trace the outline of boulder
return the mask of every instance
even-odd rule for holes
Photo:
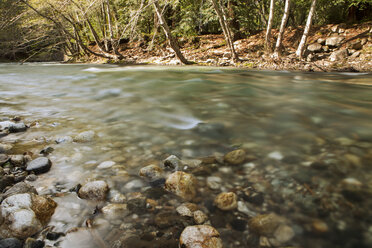
[[[80,188],[78,192],[78,196],[83,199],[95,200],[96,201],[101,201],[105,200],[107,195],[109,191],[109,187],[107,183],[103,181],[93,181],[85,184]]]
[[[322,45],[318,43],[315,43],[308,45],[307,50],[309,50],[311,52],[317,52],[315,53],[320,52],[322,51]]]
[[[334,37],[330,37],[326,39],[326,44],[324,45],[331,47],[336,47],[340,46],[340,45],[345,38],[345,37],[340,36],[336,36]]]
[[[166,181],[165,185],[165,189],[185,199],[185,200],[189,200],[193,199],[196,195],[196,180],[193,175],[184,172],[178,171],[169,175],[169,176]]]
[[[214,228],[212,226],[206,225],[197,225],[193,226],[189,226],[185,228],[181,234],[180,239],[180,247],[189,248],[222,248],[223,246],[221,238],[220,240],[220,235],[218,231]]]
[[[338,61],[342,61],[348,57],[348,53],[347,49],[340,49],[342,50],[338,50],[334,52],[330,55],[329,60],[333,62]]]
[[[34,172],[35,174],[39,174],[44,173],[49,171],[52,165],[51,161],[46,157],[39,157],[27,163],[26,171],[30,172]]]

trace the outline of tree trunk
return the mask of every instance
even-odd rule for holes
[[[311,27],[312,21],[313,16],[315,11],[316,5],[316,0],[312,0],[312,2],[308,16],[304,32],[297,50],[296,53],[296,55],[300,58],[302,58],[308,35]]]
[[[218,0],[211,0],[214,8],[216,12],[219,19],[219,21],[225,37],[225,39],[230,50],[232,59],[234,63],[239,61],[239,58],[236,52],[234,47],[232,35],[231,31],[227,22],[227,17],[225,13],[224,12],[223,7],[216,1]]]
[[[285,5],[284,11],[282,19],[278,36],[276,43],[274,54],[274,57],[279,57],[280,55],[281,50],[282,46],[282,41],[285,28],[286,25],[288,20],[290,7],[290,0],[286,0]]]
[[[175,39],[172,35],[168,25],[167,24],[163,15],[162,16],[161,10],[159,6],[158,1],[154,1],[153,4],[155,11],[158,17],[159,23],[160,25],[163,29],[167,39],[168,39],[170,47],[173,49],[176,54],[176,55],[180,61],[184,64],[193,64],[185,58],[180,50],[180,49]]]
[[[271,47],[271,32],[273,20],[274,8],[275,3],[274,0],[271,0],[270,3],[270,9],[268,22],[267,27],[265,39],[265,48],[267,52],[271,52],[272,48]]]

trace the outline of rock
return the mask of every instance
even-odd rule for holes
[[[36,195],[38,194],[35,188],[32,186],[24,182],[20,182],[14,185],[3,194],[3,199],[4,199],[12,195],[19,194],[28,193],[32,193]]]
[[[146,210],[146,205],[147,203],[146,198],[142,193],[138,192],[133,192],[129,194],[128,193],[127,207],[130,211],[139,214],[144,213]]]
[[[104,207],[101,210],[105,217],[106,218],[111,220],[120,219],[124,218],[126,216],[130,213],[128,209],[126,204],[109,204]]]
[[[235,150],[228,153],[224,156],[224,161],[228,163],[229,164],[234,165],[238,165],[243,163],[246,159],[246,152],[242,149],[237,149],[239,150]]]
[[[312,223],[312,230],[316,233],[324,233],[328,232],[329,229],[327,224],[321,220],[314,220]]]
[[[193,199],[196,195],[196,179],[190,174],[184,172],[178,171],[169,175],[166,181],[165,185],[165,189],[185,199],[185,200],[189,200]]]
[[[92,141],[94,139],[95,133],[94,131],[85,131],[80,133],[74,137],[73,141],[80,143],[83,143]]]
[[[39,157],[27,163],[26,171],[30,172],[34,172],[35,174],[39,174],[44,173],[49,171],[52,165],[51,161],[46,157]]]
[[[328,52],[330,51],[329,47],[327,46],[322,46],[322,50],[327,53]]]
[[[41,240],[37,240],[33,238],[27,238],[25,242],[25,244],[23,248],[43,248],[45,244],[45,242]]]
[[[274,159],[277,160],[281,160],[285,157],[280,153],[281,152],[276,151],[272,152],[268,154],[268,158]]]
[[[14,238],[8,238],[0,240],[0,248],[22,248],[23,246],[22,242],[18,239]]]
[[[322,48],[322,45],[318,43],[315,43],[308,45],[307,49],[311,52],[321,52]]]
[[[101,163],[96,167],[99,169],[106,169],[111,168],[113,165],[117,164],[113,161],[105,161]]]
[[[140,169],[139,174],[140,176],[145,177],[151,180],[153,180],[161,177],[162,170],[159,166],[155,165],[149,165]]]
[[[126,191],[131,192],[139,190],[145,186],[144,182],[142,180],[138,179],[135,179],[125,184],[123,188]]]
[[[5,130],[5,129],[9,129],[10,127],[11,126],[15,124],[14,122],[10,121],[1,121],[0,124],[0,129]]]
[[[285,223],[285,219],[275,214],[271,213],[271,214],[258,215],[252,218],[248,223],[251,231],[260,235],[269,236],[271,236],[281,224]]]
[[[228,192],[228,193],[223,192],[218,195],[217,196],[214,201],[214,204],[220,209],[226,211],[233,210],[237,208],[237,196],[236,194],[232,192]]]
[[[101,201],[105,200],[107,195],[109,191],[109,187],[106,182],[102,181],[91,181],[93,182],[89,182],[84,185],[79,189],[78,196],[83,199],[95,200],[96,201]]]
[[[1,203],[1,215],[4,220],[2,226],[0,226],[0,236],[7,237],[16,237],[22,239],[26,238],[40,231],[43,227],[50,219],[57,205],[51,198],[28,193],[23,194],[18,194],[10,196]]]
[[[189,226],[185,228],[181,234],[180,239],[180,247],[187,248],[222,248],[223,246],[221,238],[220,240],[220,235],[216,229],[211,226],[207,225],[196,225],[194,226]]]
[[[353,43],[350,48],[353,49],[357,50],[361,50],[363,47],[362,42],[361,41],[357,41]]]
[[[57,137],[55,140],[55,141],[57,144],[64,143],[71,143],[73,142],[73,138],[70,136],[64,136],[60,137]]]
[[[177,170],[182,167],[182,162],[177,156],[173,155],[172,155],[168,157],[163,161],[165,167],[168,168],[175,170]]]
[[[8,163],[9,157],[9,156],[5,154],[0,154],[0,166],[4,165],[7,161]]]
[[[331,31],[334,33],[338,33],[339,31],[339,27],[340,26],[336,25],[331,27]]]
[[[326,46],[332,47],[336,47],[340,46],[340,45],[345,38],[345,37],[340,36],[336,36],[334,37],[330,37],[326,39]]]
[[[7,153],[13,148],[12,145],[8,144],[4,144],[0,143],[0,154],[5,153]]]
[[[319,38],[317,41],[317,43],[322,44],[320,45],[324,45],[326,41],[327,40],[323,38]]]
[[[11,155],[10,157],[10,161],[14,166],[21,167],[23,166],[25,162],[24,157],[23,155]]]
[[[362,183],[358,180],[354,178],[346,178],[342,180],[341,183],[342,188],[348,190],[358,190],[362,188]]]
[[[193,216],[195,223],[199,225],[204,223],[208,220],[208,216],[203,212],[200,210],[196,210],[193,214]]]
[[[2,192],[5,188],[14,184],[15,180],[15,179],[14,175],[5,175],[1,177],[0,184],[0,192]]]
[[[361,52],[359,51],[355,52],[349,57],[352,58],[356,58],[360,56],[361,54]]]
[[[198,209],[197,205],[190,203],[183,203],[183,204],[176,208],[177,213],[181,215],[182,216],[193,217],[193,212],[197,210]]]
[[[334,52],[330,55],[329,60],[333,62],[335,61],[339,61],[340,62],[347,58],[348,54],[348,53],[347,49],[340,49],[342,50],[338,50]]]
[[[27,130],[27,129],[26,125],[22,122],[18,123],[14,123],[13,125],[9,126],[9,131],[10,133],[23,132]]]
[[[290,226],[286,225],[280,225],[275,231],[273,235],[273,238],[270,238],[269,240],[272,245],[278,247],[276,246],[281,246],[283,245],[292,239],[295,235],[294,231],[293,230]]]
[[[211,177],[207,177],[207,186],[211,189],[216,190],[220,188],[221,187],[222,179],[220,177],[210,176]]]
[[[115,190],[110,190],[110,202],[113,203],[124,203],[126,202],[126,198],[125,195],[124,195],[119,192]]]

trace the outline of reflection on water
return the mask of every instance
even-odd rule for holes
[[[34,184],[40,194],[53,194],[59,206],[51,222],[57,231],[65,232],[73,227],[84,227],[84,220],[92,214],[96,205],[78,198],[68,190],[85,180],[102,179],[108,182],[113,192],[128,194],[132,191],[141,191],[150,199],[154,198],[159,206],[177,207],[182,201],[167,195],[158,198],[148,193],[151,188],[148,182],[138,177],[138,169],[151,163],[160,164],[170,153],[186,159],[221,155],[238,147],[245,149],[255,161],[234,167],[216,164],[204,171],[195,172],[199,183],[199,198],[194,201],[209,215],[211,223],[220,231],[226,247],[257,247],[263,240],[252,240],[247,223],[253,215],[274,212],[288,219],[296,237],[285,245],[299,247],[372,247],[372,174],[371,170],[372,152],[372,74],[338,74],[275,72],[189,67],[124,67],[109,65],[72,65],[32,64],[24,65],[0,64],[0,117],[22,116],[25,122],[35,124],[28,132],[2,138],[2,142],[16,143],[20,152],[28,150],[37,154],[44,146],[53,146],[55,150],[50,156],[53,166],[50,172],[42,175]],[[152,223],[159,212],[131,213],[124,220],[116,221],[97,216],[103,235],[114,241],[122,232],[134,229],[152,231]],[[220,191],[235,191],[244,207],[230,213],[221,213],[210,208],[208,204]],[[61,247],[92,247],[90,233],[83,229],[68,235]],[[95,131],[96,137],[91,143],[68,142],[56,144],[56,139],[74,135],[87,130]],[[263,201],[259,205],[244,193],[253,190],[263,195]],[[207,182],[208,177],[221,178],[215,189],[210,189]],[[101,169],[96,166],[105,161],[116,162],[109,168]]]

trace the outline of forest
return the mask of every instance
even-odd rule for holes
[[[330,24],[369,24],[372,19],[372,0],[269,0],[171,0],[167,1],[159,0],[1,0],[0,6],[0,61],[48,61],[59,60],[76,61],[83,60],[88,61],[92,58],[101,58],[107,61],[127,61],[129,56],[124,54],[128,44],[133,43],[147,53],[171,48],[177,58],[184,64],[191,64],[197,62],[187,58],[182,51],[184,45],[188,44],[190,49],[197,47],[201,36],[223,34],[224,42],[220,44],[226,47],[229,53],[229,59],[235,63],[241,59],[235,49],[237,40],[255,35],[261,31],[265,33],[263,51],[279,58],[286,49],[282,42],[288,27],[300,28],[301,33],[295,43],[296,56],[302,59],[308,42],[309,31],[312,27]],[[274,35],[273,29],[278,30]]]

